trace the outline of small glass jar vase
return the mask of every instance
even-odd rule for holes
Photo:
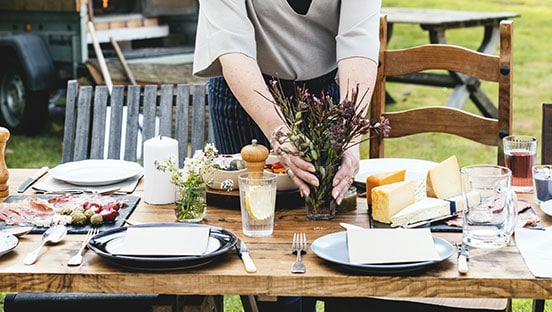
[[[309,196],[305,196],[305,205],[308,218],[312,220],[328,220],[334,218],[335,216],[337,205],[336,200],[332,197],[331,192],[333,188],[333,179],[339,168],[339,164],[333,164],[335,165],[321,166],[317,167],[315,174],[319,181],[319,186],[315,187],[309,184],[310,192]]]
[[[357,200],[358,196],[356,187],[354,186],[350,186],[341,203],[341,204],[337,205],[336,209],[336,213],[342,213],[353,210],[357,209]]]
[[[194,223],[202,221],[206,214],[207,209],[206,188],[205,183],[198,186],[188,187],[176,187],[175,214],[177,221],[182,222],[189,222]]]

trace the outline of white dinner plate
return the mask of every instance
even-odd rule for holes
[[[325,260],[342,266],[347,269],[372,274],[394,274],[408,272],[422,269],[445,260],[454,254],[455,249],[450,242],[433,235],[434,244],[439,257],[438,260],[430,261],[422,261],[403,263],[379,264],[351,264],[349,261],[349,256],[347,242],[347,232],[343,231],[325,235],[315,240],[311,245],[311,250],[319,257]]]
[[[29,233],[33,230],[34,226],[30,226],[22,225],[21,226],[17,225],[8,225],[4,227],[0,227],[0,236],[3,235],[9,234],[13,235],[17,237],[22,236]]]
[[[366,159],[360,160],[360,166],[358,174],[355,177],[355,182],[364,185],[368,176],[384,172],[406,169],[406,174],[405,179],[416,181],[421,179],[425,179],[428,170],[437,164],[436,162],[426,160],[402,158],[374,158],[372,159]]]
[[[543,202],[540,204],[540,208],[546,215],[551,216],[552,216],[552,200],[548,200],[548,201]]]
[[[74,185],[89,186],[104,185],[117,183],[142,173],[143,169],[141,165],[137,163],[123,160],[105,159],[91,159],[65,163],[52,168],[49,173],[54,178]]]
[[[153,223],[151,224],[142,224],[132,225],[135,229],[146,228],[205,227],[210,227],[210,234],[206,252],[200,256],[184,256],[130,255],[121,255],[120,252],[128,227],[121,227],[103,232],[93,237],[88,244],[89,248],[98,255],[124,267],[150,271],[164,270],[187,269],[205,265],[209,263],[219,256],[223,255],[234,247],[238,239],[232,232],[224,229],[204,224],[170,223]],[[181,238],[178,242],[182,243],[186,240]],[[143,248],[148,248],[147,243]]]
[[[1,256],[8,253],[14,249],[17,246],[19,241],[17,237],[13,235],[9,234],[0,234],[0,256]]]

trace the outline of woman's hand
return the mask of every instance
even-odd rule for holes
[[[293,147],[288,143],[279,144],[277,141],[273,143],[273,147],[278,156],[280,162],[287,170],[288,175],[298,187],[302,198],[310,194],[309,184],[317,187],[319,184],[318,178],[314,175],[315,169],[313,164],[298,156],[295,156],[288,152],[277,152],[286,149],[293,152]],[[354,178],[359,169],[359,162],[360,154],[358,145],[347,150],[343,155],[341,165],[333,180],[332,198],[336,199],[337,204],[340,204],[352,183],[354,182]]]
[[[286,169],[288,175],[298,187],[302,197],[310,195],[310,190],[308,184],[315,186],[319,184],[318,180],[314,174],[315,170],[314,166],[309,162],[298,156],[292,155],[294,148],[290,143],[283,143],[281,144],[273,140],[272,146],[277,155],[280,162]],[[290,152],[282,152],[282,150],[286,150]]]
[[[345,151],[342,158],[342,162],[340,167],[334,178],[333,183],[332,197],[335,199],[338,205],[340,204],[348,190],[354,181],[354,176],[358,173],[359,167],[360,152],[358,146],[355,146]]]

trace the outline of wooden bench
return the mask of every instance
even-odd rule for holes
[[[179,141],[179,160],[182,161],[198,149],[203,149],[206,142],[213,142],[214,136],[208,112],[206,84],[150,85],[142,86],[114,86],[110,95],[107,86],[79,86],[76,80],[70,80],[67,87],[65,123],[63,143],[62,163],[86,159],[121,159],[142,162],[142,146],[144,141],[158,135],[172,137]]]

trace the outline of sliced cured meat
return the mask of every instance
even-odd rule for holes
[[[40,222],[48,218],[53,219],[61,214],[61,212],[67,209],[74,209],[78,207],[85,209],[94,209],[95,212],[106,211],[112,212],[112,215],[117,215],[117,211],[125,206],[125,201],[115,198],[98,194],[64,194],[53,197],[47,199],[38,197],[29,197],[16,201],[0,203],[0,220],[10,225],[21,224],[35,223],[40,220]]]

